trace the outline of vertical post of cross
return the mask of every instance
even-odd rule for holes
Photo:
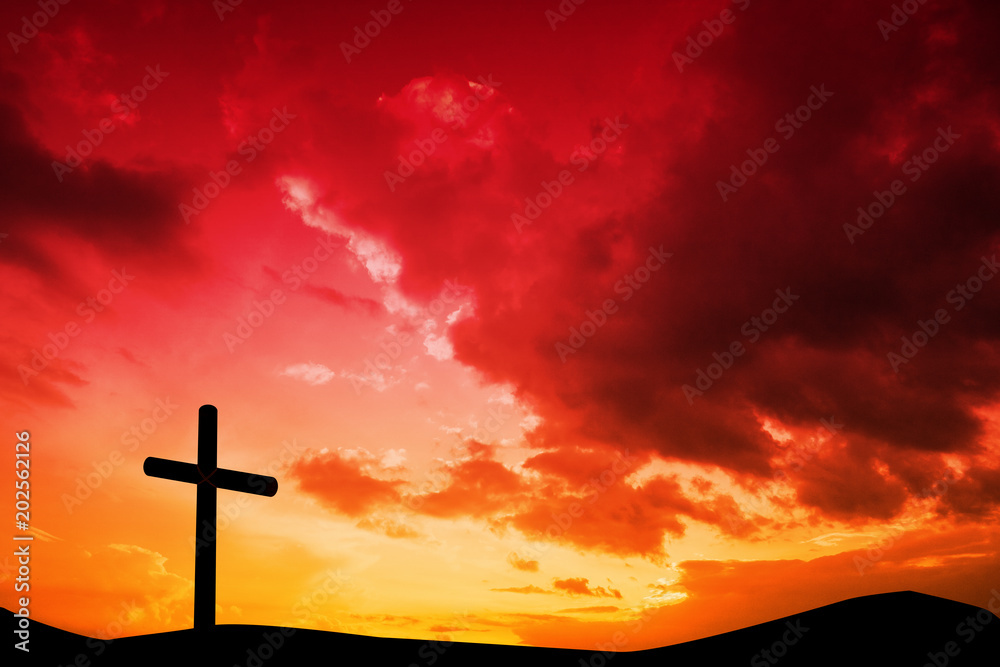
[[[196,520],[195,593],[194,628],[201,630],[210,630],[215,626],[216,587],[216,564],[217,546],[216,533],[217,511],[217,488],[210,480],[217,469],[217,445],[218,413],[217,408],[211,405],[202,405],[199,410],[197,466],[202,479],[197,485]]]

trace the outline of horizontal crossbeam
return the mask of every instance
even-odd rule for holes
[[[194,484],[208,483],[216,488],[270,497],[277,493],[278,483],[274,477],[259,475],[220,468],[202,474],[197,465],[154,457],[146,457],[143,466],[144,473],[149,476]]]

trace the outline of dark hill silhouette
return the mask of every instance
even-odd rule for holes
[[[563,667],[700,666],[815,666],[819,665],[897,667],[997,667],[1000,663],[1000,619],[984,611],[970,605],[908,591],[855,598],[725,634],[663,648],[604,655],[594,651],[463,643],[448,644],[406,639],[388,639],[312,630],[294,630],[268,626],[220,625],[209,631],[187,630],[118,639],[108,643],[32,622],[30,657],[15,649],[15,663],[56,667],[151,667],[181,665],[188,667],[270,667],[316,665],[373,665],[381,667],[485,667],[490,665]],[[2,609],[6,622],[13,625],[13,613]],[[594,636],[595,644],[612,638]]]

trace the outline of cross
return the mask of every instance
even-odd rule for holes
[[[216,553],[217,488],[272,497],[277,493],[278,483],[275,478],[230,470],[217,467],[217,447],[218,411],[213,405],[202,405],[199,410],[198,445],[197,464],[187,463],[153,457],[146,458],[143,465],[144,473],[149,476],[189,483],[197,485],[196,532],[203,531],[204,541],[196,539],[195,574],[194,627],[199,630],[211,630],[215,625],[216,581]]]

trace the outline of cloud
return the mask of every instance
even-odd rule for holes
[[[952,309],[945,297],[1000,248],[995,222],[1000,169],[996,141],[996,92],[972,82],[990,77],[979,54],[991,38],[967,2],[963,10],[920,18],[950,40],[921,39],[921,29],[895,35],[889,46],[871,28],[881,16],[878,7],[836,12],[826,33],[803,41],[800,27],[813,21],[814,8],[754,7],[706,56],[680,75],[666,52],[631,61],[628,82],[581,123],[540,140],[556,113],[499,85],[464,127],[449,127],[450,109],[469,89],[468,79],[447,73],[412,80],[382,97],[372,112],[386,130],[365,164],[396,166],[400,154],[441,126],[449,138],[389,195],[377,179],[355,178],[314,195],[347,226],[381,240],[399,259],[395,286],[409,299],[426,302],[444,279],[454,276],[473,289],[475,313],[452,324],[446,337],[455,358],[495,382],[510,384],[541,421],[530,442],[549,453],[567,452],[561,463],[571,471],[573,453],[595,443],[725,472],[741,483],[773,477],[777,442],[761,425],[765,417],[786,428],[807,429],[832,416],[843,424],[844,458],[810,466],[792,486],[802,507],[829,520],[852,522],[898,515],[915,496],[901,472],[909,453],[932,452],[972,459],[982,447],[983,422],[974,409],[1000,402],[1000,356],[990,352],[1000,339],[1000,290],[985,286],[897,375],[886,357],[938,308]],[[908,188],[873,227],[850,243],[843,226],[897,178]],[[781,148],[724,202],[716,185],[770,137]],[[961,137],[914,182],[903,167],[951,126]],[[573,178],[532,223],[519,230],[511,223],[564,170]],[[691,402],[682,392],[736,343],[745,349]],[[986,492],[982,505],[953,499],[952,511],[972,516],[996,510],[996,479],[983,473],[976,478]],[[821,88],[833,94],[794,133],[777,126]],[[636,516],[636,524],[649,520],[648,541],[628,547],[650,553],[654,537],[682,531],[668,510],[666,517]],[[673,511],[689,511],[683,499],[664,481],[643,494]],[[613,126],[622,129],[599,155],[579,150]],[[916,64],[906,75],[872,64],[891,54]],[[793,50],[760,50],[751,41],[763,29]],[[564,362],[555,349],[594,327]],[[831,60],[825,55],[847,41],[859,45],[848,57]],[[635,538],[593,533],[590,546]],[[789,295],[777,320],[767,312],[781,293]],[[673,253],[655,272],[647,267],[656,253]],[[689,512],[716,524],[720,508]],[[540,516],[521,524],[544,530]],[[672,39],[682,46],[687,36],[678,28]],[[601,309],[614,299],[613,314]]]
[[[399,384],[403,380],[399,377],[389,372],[384,372],[376,368],[373,370],[369,367],[364,374],[361,374],[349,371],[341,371],[341,377],[348,379],[353,385],[362,386],[369,386],[377,392],[384,392],[390,388]]]
[[[385,310],[382,304],[372,299],[363,297],[349,296],[333,288],[327,287],[321,287],[307,284],[301,289],[304,293],[343,308],[373,316],[377,316]]]
[[[515,503],[527,493],[529,487],[520,476],[492,458],[493,447],[473,442],[469,445],[471,456],[444,469],[450,480],[444,490],[419,496],[418,508],[421,513],[441,518],[465,516],[481,518],[490,517]]]
[[[470,628],[463,626],[439,624],[427,627],[430,632],[446,633],[450,633],[464,631],[469,631]]]
[[[890,544],[883,540],[882,558],[859,575],[854,559],[868,557],[868,547],[806,561],[796,559],[749,561],[688,560],[677,564],[679,577],[669,582],[663,579],[650,587],[656,594],[635,618],[571,623],[554,620],[515,624],[515,631],[524,643],[537,643],[545,636],[548,643],[563,646],[583,646],[593,636],[607,636],[626,628],[630,651],[684,642],[791,615],[853,597],[908,589],[983,607],[991,596],[977,581],[989,580],[1000,563],[1000,544],[993,531],[971,526],[953,532],[926,529],[900,537]],[[821,581],[837,581],[836,587],[817,586]]]
[[[529,586],[505,588],[495,588],[489,590],[499,592],[508,592],[526,594],[553,594],[553,591],[546,590],[533,585],[527,585]]]
[[[666,558],[665,536],[684,536],[689,521],[701,521],[728,535],[747,535],[761,527],[752,521],[734,522],[733,517],[742,515],[732,498],[707,486],[697,500],[686,495],[677,478],[653,474],[640,485],[627,484],[625,477],[639,466],[640,460],[597,450],[570,456],[564,451],[538,454],[525,461],[521,472],[509,468],[495,459],[497,446],[468,441],[458,459],[450,461],[437,470],[447,481],[439,491],[406,497],[406,504],[416,513],[437,518],[467,517],[489,521],[495,529],[516,529],[532,540],[566,544],[622,556],[640,555],[659,562]],[[331,480],[328,484],[301,484],[302,489],[325,503],[346,493],[334,480],[371,485],[373,492],[364,505],[369,511],[399,505],[402,481],[383,482],[389,469],[372,457],[364,458],[369,473],[362,472],[357,461],[343,461],[340,456],[330,456]],[[538,562],[530,550],[508,556],[508,564],[521,571],[538,571]],[[320,463],[302,464],[318,476]],[[563,465],[563,458],[575,458],[571,465]],[[344,507],[335,505],[331,508],[350,514]],[[540,477],[527,477],[526,472],[534,473]]]
[[[287,366],[279,375],[290,377],[301,380],[313,386],[325,384],[336,377],[336,373],[332,371],[324,365],[310,362]]]
[[[324,230],[330,233],[348,237],[347,247],[367,270],[372,280],[377,283],[394,284],[402,269],[399,256],[384,243],[360,231],[350,228],[337,214],[318,201],[314,186],[308,179],[297,177],[285,176],[278,179],[277,184],[283,194],[282,200],[287,209],[299,215],[306,225]]]
[[[296,461],[289,467],[289,476],[296,481],[302,490],[316,498],[327,509],[355,518],[364,517],[371,511],[381,505],[398,503],[400,499],[398,487],[403,483],[399,480],[388,480],[376,478],[370,472],[377,469],[375,462],[370,460],[345,458],[340,452],[328,452],[324,454],[310,454]]]
[[[452,346],[446,337],[442,336],[437,336],[433,334],[428,334],[424,340],[424,345],[429,355],[440,361],[452,358],[454,353]]]
[[[31,363],[32,353],[74,317],[79,303],[93,295],[112,269],[143,267],[141,289],[157,297],[170,298],[178,288],[207,274],[206,258],[181,229],[176,203],[189,184],[182,171],[166,163],[148,164],[120,164],[95,157],[58,179],[52,165],[66,158],[50,149],[30,130],[27,119],[31,109],[26,91],[31,87],[24,77],[0,67],[0,150],[6,157],[0,168],[0,203],[5,213],[0,271],[12,291],[4,306],[21,310],[16,294],[47,305],[51,310],[25,310],[16,330],[7,335],[1,355],[4,366],[12,370]],[[16,371],[2,375],[0,392],[15,405],[43,405],[69,407],[73,404],[66,390],[87,385],[90,372],[86,366],[69,358],[50,359],[45,371],[25,385]],[[56,312],[66,312],[60,321],[54,321]]]
[[[507,556],[507,561],[513,568],[521,571],[536,572],[539,570],[539,564],[537,560],[522,559],[517,554],[512,552]]]
[[[190,626],[193,585],[191,581],[171,572],[167,566],[168,559],[160,553],[137,545],[125,544],[107,544],[85,551],[70,545],[52,555],[60,565],[49,578],[45,587],[34,593],[33,603],[51,611],[46,621],[65,629],[92,637],[111,638],[144,634],[161,631],[165,628],[181,629]],[[62,617],[57,610],[81,608],[84,604],[90,611],[86,618]]]
[[[370,516],[361,519],[356,525],[357,527],[379,533],[392,538],[413,538],[421,536],[418,532],[406,523],[383,517],[376,517]]]
[[[587,578],[569,578],[567,579],[554,579],[553,584],[554,588],[570,595],[578,595],[598,597],[610,597],[622,599],[622,595],[619,590],[612,588],[606,588],[599,586],[593,588],[589,587]]]
[[[53,267],[46,264],[52,256],[43,242],[46,232],[57,231],[93,245],[104,255],[117,261],[124,257],[158,257],[162,263],[159,269],[202,269],[199,261],[181,233],[177,203],[188,182],[178,171],[168,168],[153,169],[113,164],[100,158],[89,162],[58,180],[51,163],[65,160],[63,156],[51,153],[29,131],[21,111],[10,101],[0,98],[0,147],[8,158],[0,168],[0,202],[6,212],[9,237],[3,245],[12,244],[8,249],[23,248],[23,252],[4,252],[4,262],[13,262],[25,269],[35,271]],[[16,89],[24,86],[14,74],[0,70],[6,89]],[[52,277],[64,275],[66,269],[58,268]]]
[[[535,455],[523,463],[524,471],[514,471],[495,459],[497,447],[468,440],[460,457],[436,470],[447,480],[440,490],[405,498],[413,512],[437,518],[467,517],[486,520],[496,529],[515,528],[533,540],[567,544],[622,556],[639,555],[659,562],[666,557],[665,536],[684,536],[689,521],[702,521],[729,535],[748,535],[761,527],[752,521],[733,521],[743,515],[731,497],[706,485],[697,500],[687,496],[676,476],[651,475],[640,486],[627,483],[624,478],[639,466],[639,460],[596,449],[570,457],[563,451]],[[388,483],[365,474],[352,463],[335,456],[330,461],[332,480],[346,475],[348,480],[369,485],[385,493],[373,493],[365,508],[391,507],[400,501],[399,479]],[[343,493],[332,481],[328,484],[302,484],[302,489],[325,502]],[[508,555],[508,564],[521,571],[538,571],[538,562],[527,553]],[[385,464],[376,465],[373,457],[366,465],[384,476],[388,470]],[[303,470],[311,470],[317,475],[323,464],[312,462],[303,464]],[[563,458],[574,458],[572,465],[562,466]],[[539,473],[540,477],[528,477],[525,472]]]
[[[0,201],[8,221],[0,251],[6,311],[18,315],[0,350],[8,372],[50,339],[110,265],[143,265],[141,311],[117,321],[113,332],[135,336],[134,357],[176,373],[176,358],[214,369],[212,346],[172,347],[163,326],[211,332],[198,305],[231,328],[265,264],[320,227],[344,237],[353,278],[328,265],[332,282],[303,288],[317,314],[332,315],[326,304],[366,318],[405,318],[435,363],[416,402],[429,407],[447,391],[457,365],[481,382],[510,387],[532,430],[509,448],[463,450],[438,469],[446,483],[416,497],[401,461],[340,451],[304,457],[289,473],[304,494],[370,532],[407,537],[400,500],[417,500],[415,515],[461,520],[582,551],[666,562],[668,541],[691,534],[696,544],[767,539],[791,525],[809,549],[916,515],[941,537],[910,531],[856,581],[850,557],[744,563],[686,561],[682,580],[652,584],[643,602],[663,609],[658,639],[724,629],[781,613],[783,599],[816,607],[835,595],[907,586],[971,596],[996,568],[996,540],[968,529],[996,521],[1000,498],[996,419],[1000,398],[1000,280],[976,278],[1000,251],[1000,106],[991,54],[1000,12],[996,3],[960,0],[922,10],[886,41],[875,26],[888,10],[881,4],[755,3],[682,74],[671,57],[711,17],[699,3],[589,5],[558,32],[557,50],[545,21],[528,22],[499,3],[478,5],[462,39],[436,11],[418,12],[346,69],[327,25],[353,26],[336,6],[318,8],[314,19],[241,10],[224,23],[239,43],[223,58],[175,58],[176,73],[79,168],[58,182],[51,165],[106,112],[108,98],[176,36],[125,5],[100,22],[54,22],[0,76]],[[3,397],[19,412],[74,406],[75,397],[121,380],[120,340],[100,332],[25,387],[12,371],[4,376]],[[237,153],[239,142],[285,104],[298,117],[195,224],[183,225],[176,207]],[[301,359],[343,359],[368,332],[314,318],[309,342],[332,347],[265,364],[272,377],[293,362],[297,380],[327,382],[333,370]],[[190,43],[218,45],[218,25],[180,6],[170,25],[186,25]],[[303,326],[285,317],[268,321],[251,343],[261,352]],[[152,555],[100,553],[112,569],[161,573]],[[447,279],[469,287],[455,311],[425,315]],[[587,646],[599,625],[536,614],[531,623],[559,622]],[[400,382],[406,368],[355,379],[383,391]],[[925,169],[914,164],[942,135],[956,140]],[[742,168],[753,173],[723,199],[718,186]],[[142,26],[138,48],[101,53]],[[242,364],[224,363],[233,387],[247,390]],[[559,631],[522,630],[527,643],[550,643]],[[859,220],[859,207],[875,217],[862,233],[844,231]],[[818,88],[832,93],[818,110],[803,106]],[[405,161],[416,162],[403,183],[386,183]],[[820,438],[821,420],[833,417],[844,428]],[[636,465],[614,472],[618,452],[634,457]],[[112,358],[97,382],[91,359]],[[541,557],[520,549],[514,570]],[[781,146],[755,167],[769,137]],[[361,298],[355,277],[383,298]],[[766,498],[767,512],[748,509],[748,499]],[[513,51],[497,34],[525,37]],[[913,349],[895,368],[887,353]],[[895,180],[907,188],[885,206]],[[434,135],[433,152],[410,159]],[[931,334],[939,309],[950,318]],[[372,391],[364,401],[392,401]],[[488,62],[499,74],[473,71]]]

